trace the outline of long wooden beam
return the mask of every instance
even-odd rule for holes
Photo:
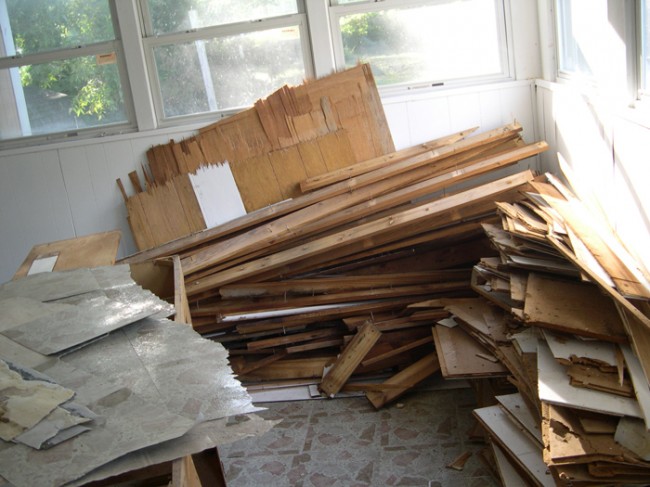
[[[199,281],[191,281],[187,287],[188,295],[192,296],[216,287],[247,278],[268,270],[321,254],[339,245],[353,242],[389,231],[394,232],[400,228],[426,218],[452,211],[469,203],[492,198],[519,185],[525,184],[534,178],[533,174],[528,170],[505,178],[405,211],[367,223],[345,231],[319,238],[295,248],[284,251],[214,274]]]
[[[476,131],[479,127],[475,127],[426,142],[389,154],[378,157],[342,168],[304,180],[300,184],[301,191],[304,193],[310,191],[377,169],[429,151],[434,150],[459,141]]]

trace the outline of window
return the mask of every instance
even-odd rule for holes
[[[106,0],[64,0],[48,1],[0,0],[0,94],[0,140],[14,139],[30,136],[76,135],[80,130],[99,130],[111,125],[128,125],[130,119],[126,94],[123,87],[124,72],[120,45],[117,36],[110,3]]]
[[[607,0],[556,0],[557,53],[558,65],[557,75],[559,79],[569,81],[584,89],[597,92],[612,99],[629,100],[636,97],[637,73],[637,17],[633,0],[612,2]]]
[[[300,12],[301,4],[295,0],[248,1],[234,0],[197,0],[193,1],[143,0],[142,8],[145,25],[145,45],[154,85],[154,97],[159,120],[163,122],[168,119],[205,113],[228,113],[250,105],[285,84],[299,84],[312,73],[305,14]]]
[[[638,13],[639,17],[640,45],[640,83],[639,81],[640,94],[646,96],[650,95],[650,1],[645,0],[641,0]]]
[[[359,62],[370,62],[377,84],[387,86],[438,85],[472,81],[509,78],[509,65],[504,15],[504,4],[502,0],[468,0],[402,1],[386,0],[379,3],[349,0],[332,0],[332,29],[337,64],[339,68],[352,66]]]

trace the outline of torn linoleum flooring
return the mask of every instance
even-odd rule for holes
[[[135,284],[130,277],[128,265],[115,267],[32,276],[10,283],[0,291],[5,298],[0,303],[3,314],[0,341],[0,358],[12,361],[11,369],[24,371],[25,376],[39,380],[40,390],[54,388],[67,393],[54,401],[29,401],[44,406],[37,416],[26,419],[12,407],[3,409],[19,428],[4,438],[27,438],[23,444],[4,440],[0,445],[0,475],[16,486],[56,486],[79,480],[81,485],[91,478],[100,479],[157,462],[169,461],[241,437],[266,431],[273,424],[254,417],[246,424],[228,425],[225,417],[257,411],[246,392],[233,376],[223,347],[200,337],[189,326],[172,322],[163,317],[173,311],[170,306]],[[87,412],[88,417],[78,435],[42,451],[34,449],[52,430],[75,421],[63,413]],[[21,398],[14,383],[2,391],[3,402],[11,406]],[[125,312],[113,322],[112,307],[87,304],[102,302],[103,296],[117,303]],[[34,322],[47,329],[46,339],[36,340]],[[75,322],[60,319],[74,309]],[[76,312],[79,307],[93,311],[87,315]],[[11,340],[21,330],[22,343]],[[43,302],[37,298],[51,299],[54,293],[59,300]],[[74,286],[77,276],[87,284]],[[17,382],[16,371],[9,376]],[[39,350],[49,352],[50,356],[42,355]],[[84,334],[77,331],[85,326]],[[20,295],[23,290],[29,299]]]

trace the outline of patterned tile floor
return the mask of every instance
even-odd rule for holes
[[[473,391],[469,389],[414,392],[398,401],[402,407],[392,404],[377,412],[364,397],[258,404],[269,409],[259,414],[268,419],[282,419],[280,423],[264,436],[239,441],[219,448],[229,487],[274,486],[311,487],[413,486],[436,487],[495,487],[499,484],[475,454],[485,445],[468,440],[468,433],[475,426],[471,410],[476,407]],[[466,451],[474,452],[461,472],[445,466]]]

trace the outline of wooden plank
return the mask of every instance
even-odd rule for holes
[[[323,357],[315,357],[303,359],[283,359],[249,373],[249,376],[240,376],[240,380],[264,380],[268,381],[272,380],[297,379],[318,379],[322,378],[324,367],[335,360],[335,356],[325,356]]]
[[[500,363],[484,359],[479,355],[488,352],[484,347],[471,337],[460,327],[450,328],[438,325],[432,328],[438,357],[443,375],[447,379],[462,379],[482,377],[490,377],[507,376],[508,370]]]
[[[172,462],[172,479],[169,487],[202,487],[201,482],[195,468],[191,456],[187,456],[177,459]]]
[[[254,371],[267,366],[284,358],[289,354],[286,350],[281,350],[270,355],[262,359],[256,361],[252,363],[248,363],[244,368],[236,371],[238,375],[244,376],[249,374]]]
[[[365,394],[373,406],[377,409],[396,399],[423,380],[437,372],[440,368],[437,358],[435,353],[431,353],[385,381],[384,384],[401,386],[400,388],[382,392],[370,392]]]
[[[185,281],[179,256],[172,256],[174,280],[174,306],[176,313],[174,317],[174,321],[192,325],[192,319],[185,289]]]
[[[141,251],[156,247],[157,243],[151,231],[142,201],[142,197],[144,193],[138,193],[128,199],[127,204],[128,220],[136,246]],[[126,263],[140,263],[145,262],[150,259],[136,259],[131,262],[123,262]]]
[[[125,205],[128,200],[128,196],[125,189],[123,184],[120,178],[117,178],[116,181],[119,190],[122,196],[125,203]]]
[[[256,275],[262,272],[327,252],[333,247],[347,243],[352,243],[387,231],[396,232],[399,228],[423,219],[446,213],[461,206],[487,199],[492,199],[502,192],[507,191],[532,179],[531,171],[525,171],[515,175],[440,199],[399,213],[357,226],[355,228],[316,239],[297,248],[279,252],[273,255],[241,265],[236,268],[216,273],[197,282],[191,282],[188,286],[188,295],[195,295],[213,288]]]
[[[28,273],[33,263],[39,258],[56,255],[57,257],[53,270],[59,271],[90,267],[110,266],[115,263],[121,237],[121,231],[116,230],[36,245],[32,248],[14,275],[13,279],[25,277]]]
[[[313,234],[359,219],[370,214],[377,214],[380,210],[390,208],[436,191],[450,184],[456,183],[504,165],[512,164],[526,155],[540,150],[540,144],[533,144],[485,159],[463,168],[455,167],[453,172],[443,172],[436,177],[397,190],[396,188],[420,179],[420,170],[391,179],[386,179],[359,189],[351,193],[341,194],[329,199],[327,205],[314,205],[277,219],[263,227],[259,227],[225,241],[206,247],[184,260],[184,266],[189,274],[220,262],[225,262],[237,256],[246,254],[254,249]],[[392,188],[388,194],[371,199],[379,193],[384,193]],[[444,170],[446,166],[437,166],[435,170]]]
[[[226,487],[226,482],[222,464],[216,447],[215,447],[192,455],[192,460],[202,486],[221,487]]]
[[[442,270],[436,271],[392,273],[369,275],[342,275],[305,279],[295,279],[284,281],[233,284],[221,287],[218,293],[225,298],[257,297],[270,296],[299,295],[311,295],[325,293],[329,294],[338,292],[371,289],[382,287],[389,287],[469,279],[469,273],[465,270]]]
[[[612,231],[607,228],[590,213],[581,201],[574,199],[566,201],[548,196],[544,196],[544,200],[555,210],[559,213],[564,221],[575,233],[578,238],[585,244],[602,267],[612,278],[621,294],[650,299],[650,284],[637,268],[632,257],[615,237]]]
[[[367,367],[412,350],[428,344],[432,342],[432,337],[424,337],[424,338],[417,340],[392,350],[375,356],[362,361],[361,364],[362,366]]]
[[[327,396],[332,397],[337,394],[370,350],[381,336],[381,332],[376,329],[372,323],[365,323],[357,332],[353,338],[344,349],[334,364],[327,372],[319,386],[319,390]]]
[[[301,333],[296,333],[274,338],[252,341],[247,343],[247,348],[250,350],[258,350],[268,348],[272,348],[278,346],[303,342],[321,338],[331,337],[342,334],[338,329],[327,329],[313,330]]]
[[[324,160],[317,140],[302,141],[297,147],[304,167],[309,178],[327,172],[327,166]],[[324,137],[332,137],[332,134],[329,134]]]
[[[308,178],[300,183],[300,188],[302,192],[308,192],[373,170],[381,168],[386,166],[459,141],[474,132],[478,128],[476,127],[440,138],[436,139],[388,154],[371,159],[336,170]]]
[[[132,185],[135,192],[135,193],[139,193],[143,191],[142,187],[141,186],[139,177],[136,171],[133,171],[128,174],[129,180],[130,180]]]
[[[602,294],[597,287],[589,283],[565,281],[548,277],[535,273],[531,273],[528,278],[524,316],[526,322],[536,325],[582,336],[621,343],[627,342],[627,338],[623,324],[612,301]]]
[[[492,445],[496,465],[501,482],[504,487],[520,487],[527,484],[524,478],[513,465],[514,460],[509,460],[503,449],[493,442]]]

